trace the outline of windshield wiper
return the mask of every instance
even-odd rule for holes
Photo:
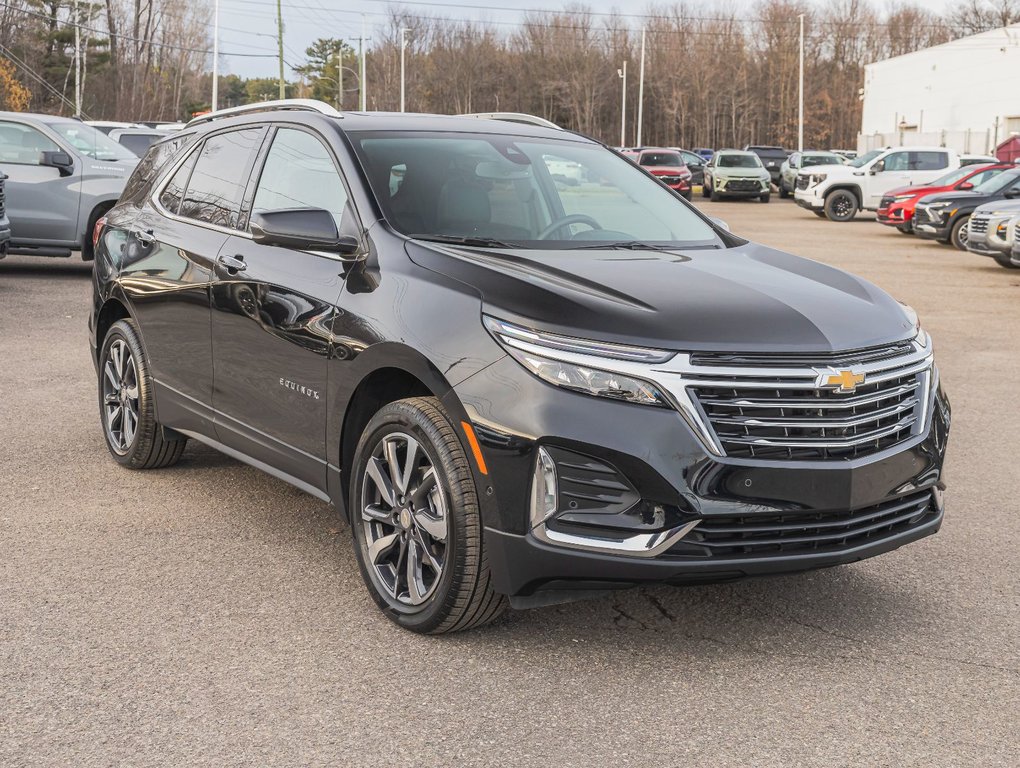
[[[671,246],[663,246],[641,241],[616,241],[614,242],[605,242],[601,243],[597,242],[576,246],[571,246],[565,250],[643,250],[669,252],[679,250],[679,246],[675,247]]]
[[[439,234],[412,234],[408,237],[415,239],[437,242],[479,247],[504,248],[520,248],[519,244],[504,241],[492,238],[473,236],[459,236]]]

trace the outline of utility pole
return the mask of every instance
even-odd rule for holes
[[[405,28],[401,28],[401,48],[400,71],[400,112],[403,113],[406,111],[405,106],[405,64],[406,48],[407,44],[406,39],[406,34],[409,30]]]
[[[626,106],[627,84],[627,60],[623,61],[622,69],[618,69],[618,75],[622,80],[621,122],[621,131],[620,148],[626,147]]]
[[[279,69],[279,97],[281,100],[286,98],[286,93],[284,75],[284,50],[283,41],[284,29],[282,13],[282,0],[277,0],[278,41]]]
[[[74,33],[75,79],[75,117],[81,117],[81,57],[79,1],[74,0],[74,16],[75,20]]]
[[[362,28],[361,35],[359,39],[359,65],[360,69],[359,74],[359,107],[360,111],[367,111],[366,75],[365,52],[364,48],[365,38],[365,18],[363,14],[362,19]]]
[[[218,70],[219,10],[219,0],[215,0],[214,7],[214,29],[213,52],[212,85],[211,109],[214,113],[218,108]]]
[[[643,107],[643,96],[645,65],[646,39],[646,30],[642,27],[641,38],[640,69],[639,78],[639,97],[637,112],[637,124],[636,147],[642,146],[642,129]]]
[[[798,128],[798,151],[802,152],[804,148],[804,14],[799,14],[800,31],[799,72],[799,105]]]

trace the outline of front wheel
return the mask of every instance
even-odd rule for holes
[[[148,362],[132,320],[120,320],[112,325],[104,340],[99,360],[99,376],[98,389],[101,420],[108,449],[117,462],[131,469],[151,469],[171,466],[180,459],[187,441],[168,437],[156,419],[153,385]]]
[[[786,189],[785,185],[781,181],[779,188],[779,195],[781,199],[786,199],[790,197],[790,192]]]
[[[967,216],[961,216],[954,224],[951,231],[950,241],[955,248],[963,251],[967,250],[967,244],[969,237],[969,215]]]
[[[446,413],[436,399],[420,397],[386,404],[369,422],[356,448],[350,486],[350,514],[355,550],[362,576],[374,601],[390,619],[405,629],[424,634],[441,634],[482,626],[499,616],[506,607],[507,599],[493,591],[483,539],[477,492],[466,453]]]
[[[824,212],[826,216],[830,221],[839,222],[846,222],[852,220],[855,216],[858,210],[858,204],[856,196],[852,192],[845,190],[837,190],[830,193],[826,198],[824,208]]]
[[[1020,264],[1016,264],[1011,261],[1010,254],[1006,253],[1001,254],[997,254],[992,258],[1001,266],[1008,269],[1020,269]]]
[[[770,201],[770,197],[771,197],[770,193],[764,193],[766,194],[762,194],[759,198],[760,202],[765,203],[769,203]]]

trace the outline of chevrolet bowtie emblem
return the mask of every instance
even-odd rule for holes
[[[865,382],[866,377],[864,373],[848,369],[832,369],[820,371],[816,383],[819,388],[832,389],[839,393],[852,393]]]

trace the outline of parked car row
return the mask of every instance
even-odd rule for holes
[[[1020,208],[1020,196],[1014,192],[1005,199],[997,199],[978,206],[969,218],[966,245],[967,250],[973,253],[993,258],[1000,266],[1012,269],[1020,269]]]

